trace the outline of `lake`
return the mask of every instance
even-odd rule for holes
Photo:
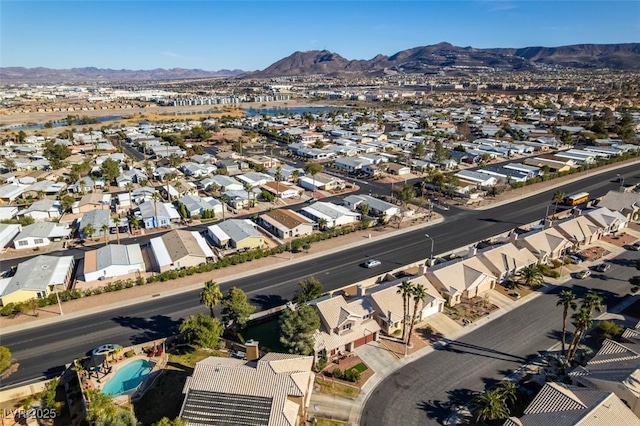
[[[317,107],[294,107],[272,108],[253,108],[245,110],[247,116],[250,117],[264,115],[275,116],[285,114],[302,114],[307,113],[315,114],[336,111],[343,111],[343,108],[324,106],[319,106]]]

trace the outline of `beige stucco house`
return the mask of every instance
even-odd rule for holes
[[[555,223],[554,226],[564,237],[576,244],[579,245],[591,244],[600,238],[602,234],[602,228],[583,216],[579,216],[569,220]]]
[[[502,282],[514,275],[520,270],[526,267],[536,264],[538,260],[534,254],[526,247],[522,247],[518,248],[515,244],[508,242],[508,243],[496,246],[492,246],[476,253],[477,258],[483,263],[500,282]]]
[[[426,271],[426,277],[441,294],[446,298],[450,305],[455,305],[461,302],[463,298],[468,299],[475,297],[480,296],[487,291],[494,288],[498,279],[482,261],[475,256],[467,259],[458,259],[438,265]]]
[[[544,230],[534,231],[520,235],[512,232],[511,239],[517,247],[525,247],[535,255],[539,262],[545,263],[552,259],[556,259],[564,255],[574,244],[563,235],[555,228],[542,229]]]

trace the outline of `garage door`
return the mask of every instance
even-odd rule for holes
[[[356,340],[353,345],[354,348],[356,348],[370,342],[374,341],[375,334],[370,334]]]

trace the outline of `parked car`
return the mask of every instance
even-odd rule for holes
[[[583,257],[577,254],[573,254],[575,255],[570,255],[569,258],[572,264],[579,264],[583,262],[584,261]]]
[[[376,267],[381,265],[381,263],[379,260],[371,259],[369,260],[368,260],[364,263],[364,267],[369,268],[371,268]]]
[[[591,275],[591,272],[588,270],[582,270],[576,273],[576,278],[581,279],[585,279]]]
[[[117,344],[106,344],[98,347],[92,350],[92,355],[106,355],[119,349],[121,346]]]
[[[610,270],[611,268],[611,264],[607,262],[605,262],[598,264],[595,268],[597,272],[606,272]]]
[[[630,249],[636,251],[640,251],[640,242],[638,242],[634,243],[634,244],[630,246]]]

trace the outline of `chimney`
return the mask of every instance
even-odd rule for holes
[[[471,258],[475,256],[477,252],[477,247],[474,245],[470,245],[468,249],[467,256],[465,257],[470,258]]]
[[[365,284],[359,284],[357,287],[357,295],[361,297],[366,295],[366,289],[364,285]]]
[[[245,341],[246,351],[246,355],[247,361],[252,361],[256,360],[260,358],[259,347],[259,342],[252,339]]]
[[[548,229],[553,226],[553,221],[548,218],[545,218],[544,225],[544,229]]]
[[[518,239],[518,233],[514,230],[510,233],[509,237],[509,241],[513,243],[515,243]]]
[[[425,264],[419,264],[418,267],[418,275],[420,275],[421,276],[426,274],[427,270],[427,265]],[[428,260],[427,261],[428,263]]]

